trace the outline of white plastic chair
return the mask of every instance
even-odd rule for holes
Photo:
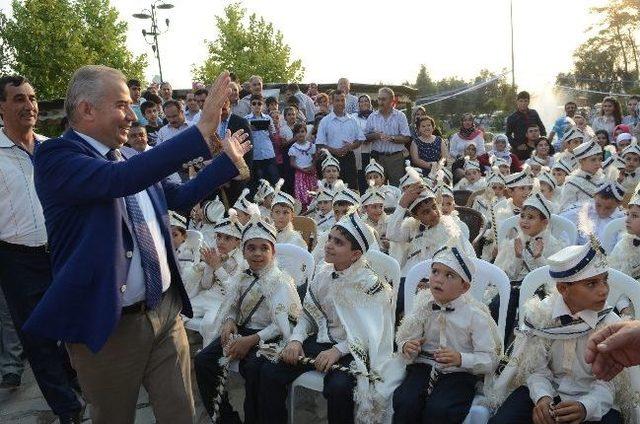
[[[280,268],[290,274],[298,287],[310,282],[313,276],[314,266],[313,256],[306,250],[294,245],[286,243],[279,243],[275,245],[277,262]]]
[[[393,258],[379,251],[369,250],[365,256],[371,267],[377,275],[385,279],[394,289],[394,295],[391,312],[395,312],[395,306],[397,299],[398,288],[400,284],[401,272],[398,262]],[[291,385],[289,393],[289,413],[290,423],[294,423],[295,389],[298,387],[304,387],[313,391],[322,392],[324,374],[314,371],[309,371],[299,376]]]
[[[614,306],[621,295],[626,295],[630,300],[634,307],[635,313],[635,319],[640,319],[640,284],[633,278],[615,269],[608,268],[609,296],[608,294],[607,303]],[[538,288],[550,281],[549,270],[548,265],[536,269],[528,274],[523,280],[520,288],[519,307],[519,326],[523,326],[524,314],[522,309],[525,303],[533,296]]]
[[[625,227],[626,217],[622,217],[613,220],[607,224],[604,228],[602,238],[602,246],[608,255],[613,249],[620,233],[620,232],[624,231]]]
[[[563,238],[567,244],[572,245],[576,243],[578,234],[576,226],[573,222],[566,218],[552,213],[550,223],[550,231],[557,237],[559,236]],[[498,240],[504,240],[511,229],[518,226],[519,215],[516,215],[505,220],[498,224]]]
[[[469,293],[475,299],[482,302],[484,294],[488,285],[493,284],[497,287],[500,303],[498,318],[498,332],[501,338],[505,331],[507,310],[509,302],[511,288],[508,276],[498,267],[482,259],[474,258],[475,269],[472,286]],[[430,275],[431,264],[432,260],[426,260],[418,263],[411,268],[407,274],[405,281],[405,315],[412,309],[417,286],[421,279],[426,278]],[[463,424],[487,424],[491,414],[489,409],[481,405],[473,404]],[[480,399],[477,395],[475,399]]]

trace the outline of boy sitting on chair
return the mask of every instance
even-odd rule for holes
[[[601,169],[602,161],[602,149],[596,141],[589,141],[583,143],[574,149],[573,153],[579,164],[579,168],[571,173],[567,178],[562,188],[559,204],[559,211],[564,211],[577,204],[592,200],[596,192],[605,181],[604,175]]]
[[[476,160],[466,160],[464,164],[464,177],[454,186],[453,190],[468,190],[474,192],[486,188],[486,180],[482,177],[480,165]]]
[[[588,338],[596,328],[619,320],[618,316],[605,304],[609,292],[607,260],[596,238],[592,236],[587,244],[570,246],[549,257],[549,274],[558,291],[541,301],[535,297],[524,306],[524,326],[514,345],[513,355],[495,384],[495,402],[509,395],[489,423],[496,424],[566,422],[570,423],[597,422],[610,424],[623,422],[620,413],[612,408],[614,401],[614,383],[596,379],[585,359],[585,350]]]
[[[334,192],[330,189],[324,188],[320,182],[318,189],[315,193],[316,213],[314,218],[318,234],[329,231],[336,222],[332,206],[332,200],[334,196]]]
[[[395,208],[401,194],[401,190],[397,187],[391,185],[385,184],[384,173],[384,169],[375,159],[371,158],[369,163],[365,169],[365,177],[368,182],[373,181],[373,185],[378,188],[385,198],[384,208]]]
[[[457,247],[445,246],[434,254],[430,272],[429,290],[420,290],[416,296],[412,310],[408,311],[397,332],[396,338],[398,349],[409,363],[405,379],[393,394],[394,423],[462,423],[467,415],[475,395],[478,376],[493,373],[498,363],[498,358],[502,350],[502,345],[496,324],[491,318],[487,307],[471,297],[469,293],[475,268],[473,258]]]
[[[259,179],[258,187],[254,196],[254,201],[259,207],[260,212],[262,217],[269,217],[275,192],[276,191],[272,185],[268,181],[264,179]],[[281,187],[285,180],[281,179],[277,182]]]
[[[307,250],[307,245],[300,233],[293,228],[293,218],[295,214],[295,199],[290,195],[280,190],[277,186],[271,210],[271,218],[277,231],[276,243],[285,243],[292,244]]]
[[[386,233],[388,218],[384,210],[384,204],[386,200],[385,196],[385,192],[382,187],[371,185],[362,197],[362,208],[366,214],[366,224],[373,228],[377,237],[377,242],[380,248],[383,253],[388,253],[390,245],[389,241],[386,238]]]
[[[258,215],[254,215],[243,230],[242,243],[244,257],[249,267],[236,275],[229,283],[228,292],[214,322],[214,340],[194,357],[195,373],[202,401],[210,417],[216,412],[212,402],[221,388],[222,366],[219,361],[224,355],[231,360],[239,360],[239,370],[245,381],[245,397],[244,406],[245,422],[258,423],[258,394],[260,370],[267,360],[256,356],[258,342],[274,341],[280,338],[289,339],[292,328],[301,313],[301,304],[293,279],[286,273],[280,270],[275,261],[276,229]],[[233,423],[240,422],[237,414],[233,410],[225,393],[219,406],[219,423]]]
[[[287,423],[286,405],[287,386],[303,373],[313,369],[312,365],[303,365],[298,362],[301,357],[315,357],[315,370],[325,373],[323,395],[328,401],[328,423],[333,424],[346,424],[354,422],[354,405],[360,422],[383,422],[384,418],[382,412],[387,409],[391,393],[403,375],[403,365],[398,361],[388,364],[393,352],[393,316],[391,311],[392,293],[390,286],[371,269],[363,255],[370,249],[375,237],[356,212],[344,216],[331,230],[325,246],[325,264],[318,270],[309,286],[303,305],[304,310],[286,346],[279,356],[282,362],[266,364],[262,369],[260,379],[260,412],[263,423]],[[378,373],[384,382],[370,383],[366,377],[356,377],[345,372],[329,369],[335,364],[354,367],[365,374]]]
[[[507,191],[509,198],[501,201],[496,204],[494,210],[496,217],[496,224],[499,226],[501,222],[511,217],[519,214],[524,202],[530,194],[533,187],[533,180],[529,174],[525,171],[516,173],[505,176]]]

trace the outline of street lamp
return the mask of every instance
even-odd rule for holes
[[[146,42],[151,45],[154,55],[157,59],[158,63],[160,79],[164,82],[162,71],[158,39],[158,35],[165,33],[168,29],[170,23],[169,18],[165,19],[165,25],[166,27],[164,31],[160,31],[158,25],[157,20],[156,9],[165,10],[172,9],[174,5],[161,0],[157,0],[150,4],[150,9],[145,9],[138,13],[133,14],[132,16],[137,19],[151,19],[151,30],[142,29],[142,34]],[[151,41],[147,39],[147,36],[151,37]]]

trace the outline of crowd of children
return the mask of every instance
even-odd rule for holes
[[[208,412],[223,422],[240,422],[224,393],[222,357],[237,361],[245,383],[244,420],[249,423],[286,423],[288,384],[312,368],[324,373],[323,395],[327,400],[328,422],[463,423],[478,393],[493,413],[491,423],[629,422],[631,398],[619,392],[631,386],[596,380],[583,357],[588,334],[601,325],[635,315],[635,305],[626,298],[607,304],[609,268],[640,279],[640,169],[640,148],[634,138],[618,135],[617,152],[604,151],[598,142],[576,127],[564,132],[563,150],[551,155],[549,143],[540,143],[521,171],[503,135],[496,136],[484,155],[461,158],[460,179],[454,186],[452,163],[436,162],[426,172],[408,165],[398,187],[387,185],[384,168],[372,158],[364,171],[369,187],[363,194],[350,190],[340,178],[340,162],[326,150],[319,152],[305,138],[305,125],[296,126],[289,153],[295,174],[294,194],[283,191],[282,180],[274,186],[262,179],[251,202],[246,190],[224,217],[216,200],[206,204],[188,220],[172,214],[173,238],[196,317],[202,317],[201,333],[205,344],[194,360],[201,398]],[[496,324],[500,301],[490,287],[481,300],[471,295],[478,258],[496,264],[512,283],[504,333],[500,333]],[[311,252],[316,266],[305,293],[296,293],[296,283],[274,257],[280,243],[292,244]],[[485,221],[477,237],[470,241],[470,227],[460,218],[455,200],[456,189],[475,192],[469,204]],[[374,249],[397,260],[402,276],[397,288],[376,273],[367,258]],[[530,272],[547,265],[549,272],[535,296],[518,310],[520,285]],[[404,311],[404,281],[410,270],[427,259],[430,263],[409,310]],[[608,255],[600,246],[606,225],[626,215],[626,225]],[[293,224],[296,215],[306,215],[316,222],[317,237],[306,240]],[[553,227],[556,219],[576,223],[577,239],[571,239]],[[277,343],[278,356],[274,362],[256,354],[266,343]],[[315,159],[320,157],[321,178],[316,177]],[[519,316],[524,317],[524,327],[516,328]]]

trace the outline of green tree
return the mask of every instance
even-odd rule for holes
[[[233,3],[224,8],[224,17],[215,16],[218,35],[216,41],[207,41],[208,51],[208,56],[203,65],[198,67],[194,66],[192,71],[195,78],[201,81],[212,81],[221,71],[226,69],[234,73],[240,81],[244,81],[252,75],[260,75],[265,81],[274,82],[299,82],[304,74],[304,68],[300,59],[292,60],[290,47],[284,42],[283,34],[270,23],[253,13],[247,18],[247,10],[238,3]]]
[[[119,21],[117,10],[110,5],[109,0],[26,0],[22,2],[14,0],[12,4],[13,17],[9,18],[0,12],[0,59],[6,59],[12,71],[26,76],[32,83],[42,99],[54,99],[63,97],[72,74],[79,67],[88,64],[102,64],[119,69],[129,77],[142,78],[147,62],[145,55],[135,57],[126,49],[126,37],[127,23]]]
[[[436,85],[431,78],[425,65],[422,64],[418,73],[414,87],[418,90],[418,96],[426,96],[432,94],[436,91]]]

